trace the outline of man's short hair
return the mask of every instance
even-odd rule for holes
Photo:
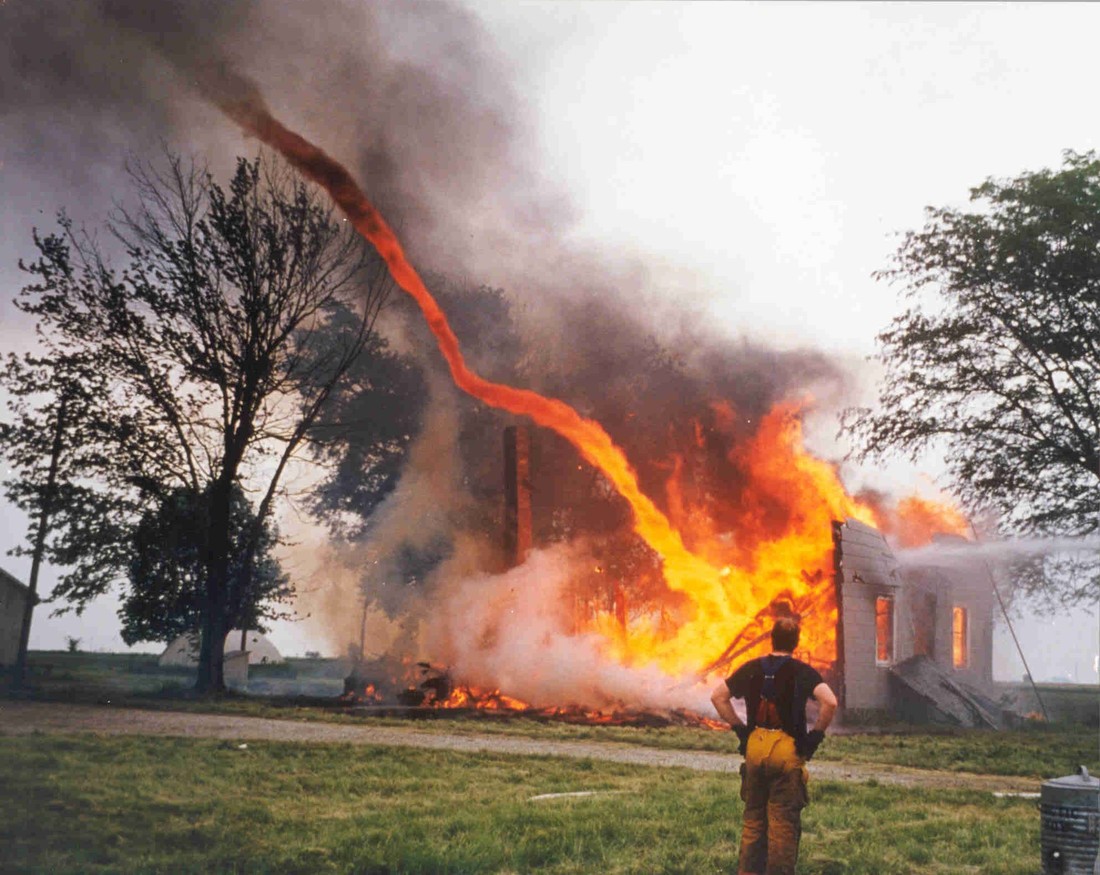
[[[792,652],[797,648],[800,634],[800,626],[796,619],[789,617],[780,617],[774,624],[771,634],[773,651]]]

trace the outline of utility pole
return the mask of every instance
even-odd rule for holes
[[[1049,715],[1029,667],[1021,645],[1016,634],[1006,605],[991,569],[986,561],[982,559],[982,565],[984,569],[989,583],[995,595],[1015,645],[1034,695],[1043,714],[1044,721],[1049,723]],[[980,543],[976,529],[972,520],[968,520],[975,544]]]
[[[29,592],[24,610],[19,647],[11,683],[13,690],[21,690],[25,685],[29,637],[34,607],[38,600],[37,595],[38,578],[55,497],[57,476],[62,452],[68,397],[64,392],[59,401],[56,418],[48,473],[41,500],[39,519],[32,552],[32,562],[28,586]]]
[[[359,662],[362,663],[365,658],[365,646],[366,630],[368,611],[368,601],[364,592],[362,600],[362,607],[359,642]]]

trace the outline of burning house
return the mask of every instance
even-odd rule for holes
[[[743,459],[742,490],[725,503],[680,476],[688,465],[673,466],[669,487],[672,527],[691,547],[690,561],[670,569],[658,561],[630,566],[609,561],[606,544],[601,565],[570,558],[563,567],[537,536],[535,521],[555,514],[531,484],[544,474],[531,465],[534,439],[525,427],[509,426],[503,435],[502,569],[440,592],[441,634],[431,663],[386,658],[360,664],[347,680],[346,695],[362,704],[521,710],[589,719],[640,719],[694,709],[694,690],[768,648],[771,625],[779,615],[799,615],[805,631],[798,656],[816,666],[835,687],[847,712],[888,712],[897,717],[996,726],[998,709],[984,697],[992,682],[992,590],[986,569],[976,562],[900,562],[875,522],[883,514],[846,495],[831,467],[804,453],[795,419],[780,412],[761,424]],[[924,521],[928,529],[911,544],[927,541],[934,527],[958,531],[958,521],[945,511]],[[755,524],[767,510],[779,521],[769,528]],[[716,527],[741,525],[739,542]],[[711,716],[704,703],[695,710],[702,719]],[[774,511],[781,495],[784,514]]]
[[[1000,709],[985,697],[992,690],[992,626],[995,596],[988,570],[977,560],[963,558],[928,560],[902,567],[880,531],[854,519],[833,523],[835,576],[838,605],[837,693],[845,710],[888,712],[900,718],[994,727],[1000,725]],[[967,542],[961,538],[939,535],[936,540]]]

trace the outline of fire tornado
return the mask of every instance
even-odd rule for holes
[[[484,379],[469,368],[447,317],[407,258],[396,235],[344,166],[313,144],[275,119],[258,96],[231,100],[214,98],[219,108],[245,130],[280,153],[299,173],[323,187],[357,230],[380,253],[397,285],[414,299],[433,334],[457,387],[488,405],[526,417],[568,439],[586,461],[597,467],[632,508],[634,530],[663,560],[665,581],[671,589],[688,594],[698,609],[695,619],[675,637],[713,635],[713,627],[728,629],[738,619],[751,615],[747,595],[729,591],[722,583],[723,571],[687,550],[682,537],[662,511],[641,491],[635,470],[623,452],[598,422],[585,418],[565,402],[522,389]],[[668,667],[687,668],[672,642],[666,642],[652,655]]]

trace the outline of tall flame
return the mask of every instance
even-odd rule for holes
[[[737,485],[708,483],[690,490],[685,486],[684,468],[697,446],[674,458],[666,487],[671,517],[693,551],[718,572],[717,584],[736,613],[733,624],[728,616],[708,613],[703,606],[674,635],[662,638],[658,629],[648,641],[644,622],[628,628],[623,650],[636,657],[648,653],[664,666],[687,665],[713,659],[734,641],[747,653],[766,646],[771,617],[768,608],[782,601],[802,616],[801,653],[824,666],[835,660],[836,606],[833,585],[831,520],[854,518],[871,523],[872,509],[848,496],[834,467],[804,451],[800,407],[795,404],[778,404],[759,422],[750,438],[737,440],[732,433],[734,412],[725,402],[713,405],[718,429],[729,429],[723,440]]]

